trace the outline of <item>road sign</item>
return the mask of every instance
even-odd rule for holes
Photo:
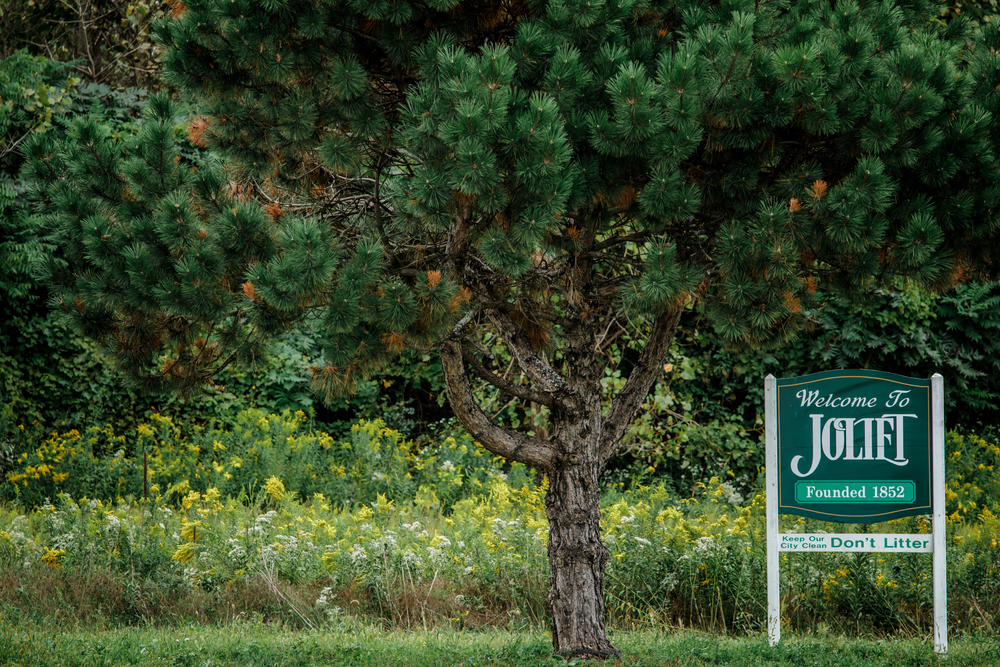
[[[947,654],[946,560],[944,478],[944,420],[943,377],[937,374],[926,380],[870,371],[831,371],[797,378],[777,379],[770,375],[765,379],[768,582],[768,633],[772,646],[780,640],[779,556],[783,553],[825,553],[844,552],[933,553],[934,593],[934,650],[941,655]],[[783,513],[843,523],[869,523],[913,515],[932,514],[932,534],[780,533],[779,515]]]
[[[779,512],[839,522],[869,523],[931,512],[931,458],[930,381],[871,371],[835,371],[776,381],[777,392]]]

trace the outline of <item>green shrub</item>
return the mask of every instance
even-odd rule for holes
[[[984,509],[1000,514],[1000,470],[1000,448],[994,437],[984,438],[980,436],[949,431],[946,437],[946,493],[947,512],[952,520],[973,519]]]
[[[691,493],[696,484],[724,474],[743,494],[753,487],[763,460],[763,380],[766,376],[793,377],[836,368],[867,368],[921,378],[940,372],[945,378],[947,423],[953,428],[972,432],[1000,422],[1000,287],[995,283],[969,283],[941,295],[911,287],[875,292],[865,305],[828,304],[822,312],[813,313],[816,329],[785,347],[765,353],[750,353],[725,348],[693,311],[679,332],[664,367],[664,372],[624,440],[623,454],[611,465],[611,482],[646,483],[657,477],[667,478],[679,493]],[[605,384],[619,390],[628,375],[625,363],[603,380]]]
[[[254,500],[270,477],[280,479],[286,492],[302,499],[320,494],[336,506],[350,506],[373,503],[380,495],[396,501],[416,498],[438,510],[450,508],[464,498],[484,494],[492,476],[501,475],[517,490],[534,483],[523,465],[505,467],[466,435],[442,436],[442,440],[419,448],[379,420],[358,422],[345,435],[336,438],[310,421],[304,411],[273,413],[248,408],[237,413],[231,422],[208,427],[154,413],[148,422],[125,428],[109,424],[49,433],[40,426],[15,426],[9,443],[16,454],[6,474],[0,497],[27,507],[40,507],[61,493],[112,502],[119,498],[158,498],[175,505],[190,491],[206,493],[213,488],[224,496]]]

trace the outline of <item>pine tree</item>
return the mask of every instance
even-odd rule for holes
[[[485,448],[547,474],[553,643],[558,651],[601,656],[615,652],[605,633],[603,577],[608,551],[599,539],[599,477],[658,374],[683,311],[700,302],[733,345],[778,346],[801,329],[826,294],[859,299],[899,276],[939,288],[993,273],[997,265],[1000,26],[993,22],[974,33],[959,22],[939,26],[923,1],[658,0],[187,0],[156,32],[166,51],[166,76],[181,92],[197,95],[209,113],[195,125],[196,139],[224,156],[224,164],[193,168],[177,157],[168,102],[157,99],[137,137],[113,138],[93,118],[78,121],[76,143],[62,150],[40,138],[27,146],[36,190],[57,255],[49,266],[55,300],[87,335],[103,340],[128,376],[146,386],[194,386],[231,362],[255,358],[269,335],[310,317],[323,325],[326,365],[314,370],[314,387],[327,395],[345,391],[408,346],[438,350],[453,412]],[[550,410],[550,432],[545,439],[494,423],[477,402],[471,379]],[[644,336],[624,387],[602,415],[603,343],[608,332],[627,326]],[[522,378],[500,373],[483,339],[504,344]]]

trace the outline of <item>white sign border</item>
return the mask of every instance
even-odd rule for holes
[[[947,610],[945,491],[944,484],[945,452],[943,375],[935,373],[931,378],[932,464],[932,531],[931,535],[839,534],[823,534],[824,539],[872,539],[874,545],[816,549],[781,549],[782,537],[790,535],[779,533],[778,494],[777,400],[776,378],[770,374],[765,378],[766,506],[768,604],[768,635],[770,645],[774,646],[780,639],[780,586],[779,553],[863,551],[868,552],[933,552],[934,651],[944,657],[948,651]],[[931,544],[926,547],[901,549],[879,547],[879,540],[889,538],[929,539]],[[797,537],[810,538],[805,534],[793,534]]]

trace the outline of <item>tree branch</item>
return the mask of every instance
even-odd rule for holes
[[[638,362],[632,370],[624,387],[614,399],[602,429],[600,457],[602,465],[607,462],[632,422],[660,371],[673,340],[681,312],[680,308],[657,315]]]
[[[464,359],[469,365],[478,377],[491,384],[510,396],[552,407],[554,403],[552,396],[545,393],[533,391],[515,384],[496,374],[484,366],[472,352],[463,346],[462,350]]]
[[[469,323],[478,312],[478,308],[473,307],[469,310],[454,326],[444,339],[447,340],[455,340],[461,337],[463,328]]]
[[[487,310],[486,314],[504,340],[513,355],[522,371],[527,375],[530,381],[547,393],[556,394],[562,391],[566,385],[565,380],[543,359],[535,353],[522,328],[518,326],[505,314],[498,310]]]
[[[643,267],[643,262],[638,258],[634,259],[602,252],[591,251],[580,254],[599,260],[606,260],[612,263],[620,263],[627,264],[634,267]]]
[[[554,469],[557,459],[557,451],[549,442],[498,426],[483,412],[474,397],[465,368],[462,347],[459,342],[449,340],[442,343],[439,348],[449,402],[456,415],[477,441],[490,451],[500,456],[546,471]]]
[[[592,251],[602,251],[615,245],[632,241],[637,242],[642,242],[650,238],[651,234],[648,232],[640,232],[631,234],[619,236],[614,236],[599,243],[593,244]]]

